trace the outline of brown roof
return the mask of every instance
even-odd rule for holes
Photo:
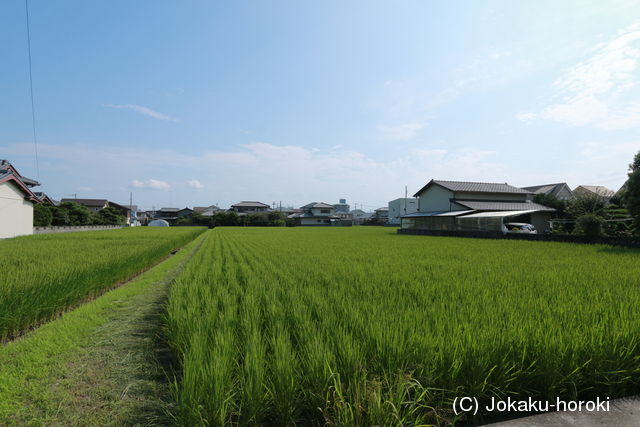
[[[80,204],[89,207],[102,207],[107,206],[108,202],[109,203],[107,199],[82,199],[68,198],[64,198],[59,202],[63,203],[68,202],[72,202]]]

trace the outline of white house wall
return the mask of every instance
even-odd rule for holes
[[[422,212],[446,211],[453,210],[449,199],[453,198],[453,192],[437,185],[432,185],[431,187],[419,195],[419,211]]]
[[[24,194],[14,183],[6,182],[0,185],[0,238],[8,238],[23,235],[29,235],[33,234],[33,203],[29,201],[25,200]]]
[[[389,215],[388,224],[400,225],[400,216],[403,215],[412,213],[418,211],[418,200],[414,198],[401,198],[389,202],[388,205],[389,211]],[[406,213],[405,210],[405,200],[406,202]]]

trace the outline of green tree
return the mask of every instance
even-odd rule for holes
[[[592,214],[602,218],[605,210],[605,202],[602,197],[595,195],[578,195],[568,202],[565,211],[567,217],[571,219],[577,219],[582,216],[588,214]]]
[[[533,198],[534,202],[554,209],[556,210],[555,217],[558,218],[564,218],[567,206],[567,202],[565,200],[561,200],[556,197],[552,195],[546,194],[535,194]]]
[[[36,204],[34,207],[34,226],[38,226],[42,227],[51,225],[53,220],[53,214],[51,210],[48,205],[42,204]]]
[[[63,202],[58,208],[66,211],[69,220],[69,224],[76,226],[87,225],[91,224],[91,214],[89,210],[84,206],[74,202]]]
[[[636,227],[636,233],[640,234],[640,150],[635,156],[633,162],[629,166],[628,180],[626,186],[625,197],[624,195],[626,206],[630,214],[634,219],[635,229]]]
[[[101,224],[108,225],[121,225],[126,222],[126,218],[120,214],[120,212],[115,208],[110,206],[102,209],[98,211],[97,216]]]
[[[53,216],[52,225],[59,226],[65,226],[70,225],[70,221],[69,216],[67,210],[58,206],[59,207],[52,207],[52,212]]]

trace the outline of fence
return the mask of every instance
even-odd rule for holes
[[[34,227],[33,234],[50,234],[55,233],[76,232],[87,231],[110,230],[122,228],[124,227],[120,225],[98,225],[96,226],[60,226],[38,227]]]
[[[468,231],[438,230],[398,229],[397,234],[440,236],[493,239],[518,240],[564,242],[588,244],[604,244],[614,246],[620,246],[636,248],[640,248],[640,237],[611,237],[605,236],[595,237],[568,235],[542,234],[512,233],[504,234],[500,232]]]

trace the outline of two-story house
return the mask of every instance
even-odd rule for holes
[[[288,216],[296,221],[297,225],[306,226],[329,226],[335,224],[337,225],[340,219],[339,217],[335,215],[335,207],[332,205],[320,202],[312,202],[300,208],[301,212]]]
[[[495,229],[486,231],[499,231],[503,221],[524,222],[534,225],[538,230],[543,231],[549,228],[549,221],[555,209],[532,202],[533,192],[502,183],[466,182],[438,180],[431,180],[413,196],[418,199],[418,211],[401,217],[402,228],[409,228],[431,230],[454,230],[460,228],[461,223],[470,224],[478,222],[477,230],[483,230],[483,224],[489,224],[496,225]],[[476,217],[484,219],[476,221]]]
[[[266,212],[270,209],[270,205],[255,201],[244,201],[232,205],[230,210],[235,212],[239,214],[245,214]]]

